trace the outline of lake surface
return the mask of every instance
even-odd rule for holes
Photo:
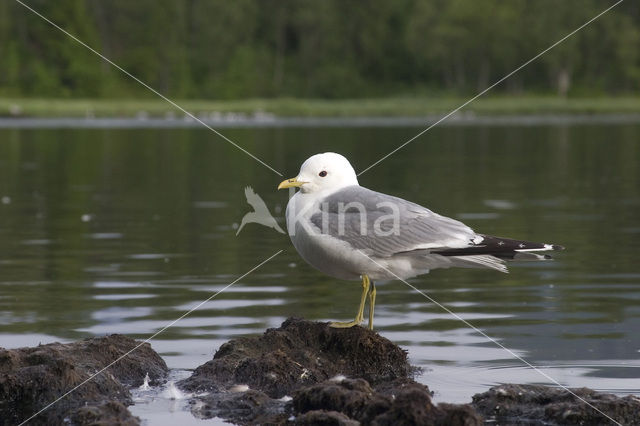
[[[295,177],[303,160],[317,152],[337,151],[348,157],[358,172],[421,131],[423,127],[360,127],[225,128],[222,133],[282,173],[282,178],[204,128],[140,128],[132,129],[60,128],[0,129],[0,346],[9,348],[116,333],[145,339],[282,249],[280,254],[156,337],[151,343],[173,369],[176,380],[209,359],[222,343],[237,336],[256,335],[294,315],[320,321],[353,319],[359,298],[359,283],[334,280],[304,264],[286,235],[256,224],[247,224],[236,237],[238,223],[250,209],[243,188],[251,185],[281,221],[288,194],[275,188],[284,177]],[[457,218],[483,233],[564,245],[567,249],[548,262],[511,264],[511,274],[482,270],[437,270],[409,282],[565,386],[585,386],[622,395],[640,392],[640,124],[560,124],[474,125],[437,127],[359,177],[361,185],[415,201],[439,213]],[[424,369],[418,380],[430,386],[437,401],[468,402],[473,394],[502,382],[551,383],[548,379],[398,280],[377,284],[376,327],[378,332],[407,349],[412,363]],[[182,404],[164,403],[140,397],[133,411],[153,424],[197,422]]]

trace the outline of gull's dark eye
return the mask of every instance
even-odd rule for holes
[[[323,170],[323,172],[322,170],[319,174],[320,177],[324,177],[327,176],[327,172]]]

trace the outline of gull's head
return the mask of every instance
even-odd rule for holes
[[[347,186],[358,185],[357,177],[355,171],[349,162],[344,156],[331,152],[313,155],[302,164],[299,175],[294,178],[288,179],[280,183],[278,189],[295,187],[299,187],[303,193],[310,193],[322,191],[326,191],[330,192]]]

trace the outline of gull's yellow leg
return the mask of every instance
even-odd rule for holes
[[[364,311],[367,294],[369,293],[370,285],[371,283],[369,277],[366,275],[362,275],[362,284],[363,290],[359,307],[357,314],[354,320],[349,322],[332,322],[328,325],[335,328],[349,328],[361,324],[364,319]]]
[[[372,280],[369,292],[369,303],[370,307],[369,312],[369,330],[373,330],[374,307],[375,306],[376,290],[375,284]]]

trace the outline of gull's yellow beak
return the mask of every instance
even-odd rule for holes
[[[298,181],[296,176],[295,178],[287,179],[281,182],[278,186],[277,190],[294,187],[299,187],[308,182]]]

